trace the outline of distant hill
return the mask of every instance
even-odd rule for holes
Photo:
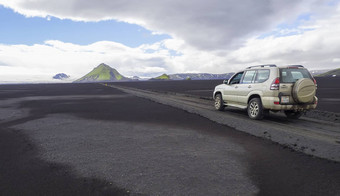
[[[194,80],[212,80],[219,79],[223,80],[225,79],[229,79],[234,73],[217,74],[201,73],[182,73],[180,74],[170,74],[169,76],[171,80],[189,80],[187,79]]]
[[[327,72],[331,70],[330,69],[327,69],[323,70],[310,70],[310,73],[314,76],[316,76]]]
[[[95,68],[90,72],[81,78],[73,82],[78,83],[98,82],[109,82],[124,81],[128,81],[132,80],[122,75],[115,69],[103,63],[101,64]]]
[[[165,74],[162,74],[162,75],[155,78],[151,78],[150,80],[158,80],[156,81],[163,80],[170,80],[170,79],[169,75]]]
[[[178,74],[168,74],[170,75],[164,74],[155,78],[151,78],[150,80],[220,80],[229,79],[234,73],[217,74],[201,73],[182,73]]]
[[[332,70],[331,70],[327,72],[322,74],[316,75],[316,77],[340,77],[340,68]]]
[[[132,76],[134,77],[131,77],[129,78],[135,81],[137,81],[141,80],[141,78],[137,76]]]
[[[60,73],[56,74],[54,77],[53,75],[53,79],[63,80],[66,79],[70,78],[70,76],[64,73]]]

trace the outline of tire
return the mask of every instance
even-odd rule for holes
[[[303,113],[298,111],[296,112],[288,110],[289,111],[284,111],[285,114],[288,119],[299,119],[303,114]]]
[[[249,101],[249,102],[247,110],[248,114],[248,115],[251,119],[258,120],[263,119],[264,113],[262,103],[260,99],[261,98],[254,98]]]
[[[214,105],[216,110],[223,111],[225,107],[223,101],[222,96],[221,94],[217,94],[215,97]]]

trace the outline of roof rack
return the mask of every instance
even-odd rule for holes
[[[304,66],[300,65],[287,65],[287,67],[293,67],[300,68],[298,67],[304,68]]]
[[[274,64],[268,64],[264,65],[259,65],[247,67],[247,69],[249,69],[257,67],[278,67]]]

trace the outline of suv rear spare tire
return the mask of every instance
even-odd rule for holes
[[[316,87],[314,83],[311,79],[306,78],[302,78],[302,79],[297,80],[293,87],[292,92],[293,97],[296,102],[299,103],[309,103],[313,102],[316,91]]]

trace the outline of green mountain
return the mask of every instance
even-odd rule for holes
[[[116,69],[112,68],[109,66],[103,63],[101,64],[95,68],[90,72],[81,78],[75,81],[77,83],[97,82],[108,82],[125,81],[129,81],[130,79],[125,77],[119,73]]]
[[[162,74],[162,75],[155,78],[151,78],[150,80],[170,80],[170,76],[166,74]]]
[[[327,72],[322,74],[316,75],[316,77],[333,77],[337,76],[335,77],[340,77],[340,68],[332,70],[331,70]]]

